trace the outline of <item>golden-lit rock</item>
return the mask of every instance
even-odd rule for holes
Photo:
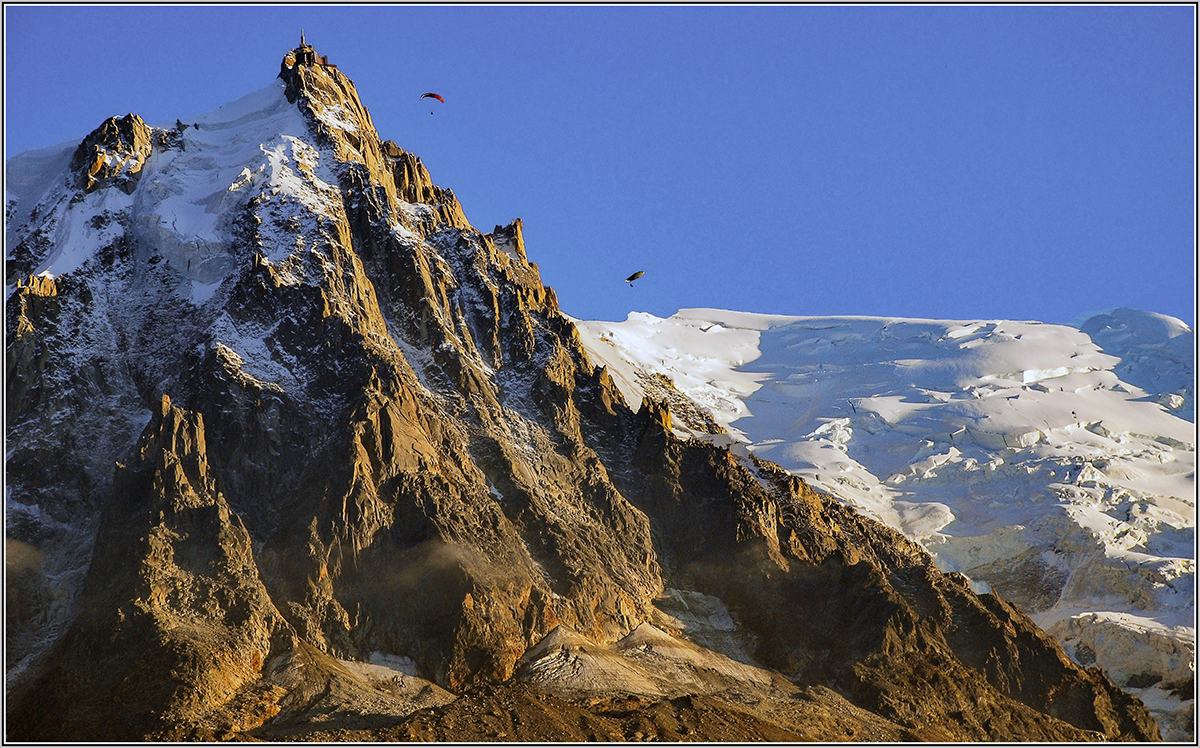
[[[71,161],[71,170],[76,176],[76,185],[85,192],[91,192],[109,184],[114,185],[129,195],[136,187],[144,164],[152,149],[152,135],[150,129],[138,115],[130,113],[122,117],[112,117],[104,122],[84,140],[76,150]]]

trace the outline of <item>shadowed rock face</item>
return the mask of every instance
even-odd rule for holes
[[[641,437],[630,462],[639,484],[621,487],[663,528],[687,527],[687,532],[663,532],[660,551],[674,583],[721,597],[761,641],[755,657],[799,683],[831,684],[861,705],[929,740],[988,740],[1000,733],[1041,740],[1078,740],[1077,727],[1109,736],[1154,735],[1156,727],[1140,705],[1097,673],[1076,667],[1054,642],[1021,613],[997,597],[975,595],[962,575],[941,573],[916,543],[812,490],[802,480],[761,459],[746,466],[712,445],[674,440],[662,418],[646,407],[639,415]]]
[[[632,739],[628,710],[650,710],[656,734],[704,739],[1143,740],[1158,734],[1143,707],[1094,672],[1079,669],[1025,617],[998,598],[975,596],[961,577],[939,573],[919,547],[813,491],[774,465],[671,436],[669,408],[649,400],[634,414],[603,369],[591,367],[573,327],[527,257],[519,220],[485,235],[470,226],[452,192],[435,186],[418,158],[378,136],[348,77],[293,50],[280,68],[284,94],[304,116],[309,139],[336,180],[337,196],[284,222],[267,192],[247,198],[234,218],[236,269],[205,302],[186,302],[177,295],[178,276],[147,246],[83,266],[48,292],[32,283],[9,299],[9,412],[18,464],[16,502],[62,518],[92,554],[61,635],[28,609],[9,630],[10,642],[52,633],[49,648],[30,646],[9,692],[8,738],[24,740],[213,739],[217,736],[496,739],[468,716],[479,706],[508,715],[506,734],[533,741],[569,737],[544,710],[560,698],[510,682],[527,652],[560,626],[602,646],[663,643],[664,632],[638,627],[663,617],[654,604],[668,586],[721,598],[755,648],[744,664],[680,643],[695,694],[627,652],[653,690],[576,705],[583,738]],[[118,469],[86,489],[100,512],[40,461],[42,447],[81,422],[105,432],[102,439],[68,443],[54,458],[65,464],[89,451]],[[88,376],[89,359],[64,343],[75,330],[106,325],[121,372],[75,393],[68,406],[44,395]],[[106,411],[115,400],[139,402],[151,420],[82,417]],[[373,657],[408,663],[394,682],[362,670]],[[34,555],[61,552],[41,534],[9,527]],[[713,692],[728,683],[758,683],[736,703]],[[414,698],[403,677],[431,682]],[[440,688],[469,695],[443,707]],[[39,598],[30,591],[21,603],[36,610]],[[159,149],[176,141],[146,136]]]

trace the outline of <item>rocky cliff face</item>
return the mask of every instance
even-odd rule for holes
[[[107,120],[80,144],[71,161],[71,170],[76,174],[76,186],[87,193],[106,186],[114,186],[128,194],[135,189],[145,160],[151,152],[151,131],[138,115],[128,114],[121,118],[114,117]]]
[[[1092,670],[1081,670],[1024,616],[997,597],[974,595],[961,577],[940,573],[919,546],[824,497],[773,465],[672,436],[668,406],[648,400],[634,413],[603,369],[591,366],[575,330],[527,257],[519,220],[484,234],[471,227],[452,191],[435,186],[418,158],[378,136],[349,79],[305,47],[286,55],[277,83],[189,126],[158,132],[132,116],[102,124],[34,202],[9,206],[17,238],[8,266],[8,737],[17,740],[209,739],[235,737],[558,739],[575,734],[545,714],[546,704],[571,704],[596,739],[682,735],[702,739],[1145,740],[1158,735],[1144,707]],[[589,647],[612,666],[600,692],[538,662]],[[488,733],[486,721],[453,718],[484,707],[508,728]],[[674,663],[650,679],[633,676],[651,662]],[[630,710],[659,716],[633,731]]]

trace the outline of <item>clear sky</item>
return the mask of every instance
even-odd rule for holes
[[[1084,312],[1123,306],[1170,314],[1195,327],[1195,10],[1190,6],[848,6],[615,7],[9,6],[5,7],[5,154],[80,139],[107,117],[133,111],[155,125],[209,110],[269,84],[300,33],[353,80],[381,135],[422,157],[436,183],[456,191],[471,222],[482,230],[522,217],[528,252],[568,313],[587,319],[622,320],[631,309],[666,316],[683,307],[714,307],[765,313],[1068,321]],[[418,98],[428,90],[444,95],[445,105]],[[632,288],[621,281],[637,269],[646,273]]]

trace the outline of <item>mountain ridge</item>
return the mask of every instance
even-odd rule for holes
[[[626,683],[600,703],[576,704],[599,725],[627,725],[626,697],[668,721],[693,720],[696,738],[846,735],[845,726],[896,739],[1153,739],[1159,732],[1143,706],[1095,671],[1079,668],[1025,616],[998,598],[973,594],[963,577],[938,571],[920,546],[824,496],[772,464],[671,434],[671,408],[650,398],[632,411],[606,369],[592,365],[577,330],[526,256],[519,220],[484,235],[470,226],[451,191],[434,186],[419,160],[378,135],[349,78],[303,45],[285,55],[278,83],[173,130],[138,128],[138,118],[112,119],[83,141],[76,170],[59,174],[17,227],[6,283],[8,414],[6,537],[29,548],[29,564],[9,580],[8,738],[18,740],[293,738],[352,728],[361,739],[421,728],[423,710],[467,709],[498,700],[513,722],[535,719],[541,691],[519,689],[522,657],[555,630],[607,645],[654,621],[685,641],[689,627],[663,614],[666,599],[730,613],[708,642],[736,654],[729,631],[757,644],[752,657],[807,694],[797,705],[760,683],[750,709],[717,695],[669,704]],[[537,721],[531,737],[553,740],[555,725]],[[444,738],[480,738],[478,722]],[[405,663],[385,678],[373,663]],[[67,481],[56,465],[81,465]],[[671,662],[698,652],[682,646]]]

